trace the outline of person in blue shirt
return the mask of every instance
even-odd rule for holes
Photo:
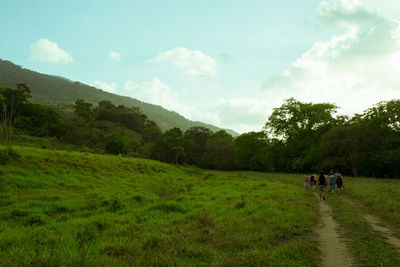
[[[335,177],[333,170],[332,169],[329,175],[329,184],[331,193],[334,193],[335,191],[335,186],[336,182]]]

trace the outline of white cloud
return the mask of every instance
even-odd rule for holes
[[[181,47],[179,47],[174,49],[163,52],[159,54],[153,59],[149,60],[151,62],[157,62],[159,63],[168,62],[182,69],[184,74],[188,77],[193,78],[217,78],[216,67],[216,61],[211,57],[206,55],[200,51],[196,50],[191,50]]]
[[[292,65],[280,75],[268,78],[262,86],[266,91],[266,97],[273,98],[282,98],[276,96],[283,94],[293,96],[301,101],[326,102],[333,102],[343,107],[342,113],[350,114],[361,111],[380,101],[399,97],[400,82],[399,78],[400,72],[398,67],[400,48],[400,22],[383,18],[375,13],[366,9],[360,1],[342,0],[332,3],[322,2],[319,10],[321,18],[333,24],[344,26],[346,31],[341,35],[335,36],[325,42],[316,42],[311,49],[303,54]]]
[[[114,83],[109,83],[96,80],[95,82],[94,80],[93,86],[94,86],[105,91],[112,93],[116,93],[117,91],[117,85]]]
[[[361,1],[357,0],[337,0],[336,2],[330,3],[323,1],[319,6],[318,11],[321,18],[326,22],[343,26],[348,27],[370,27],[380,23],[384,22],[384,18],[378,15],[376,12],[368,10]]]
[[[221,98],[214,103],[214,109],[219,115],[222,124],[233,127],[237,126],[254,125],[256,124],[259,125],[265,122],[266,118],[266,110],[265,110],[262,102],[254,99],[244,98],[233,98],[229,99],[225,98]]]
[[[232,129],[240,133],[251,131],[260,131],[267,118],[269,108],[273,108],[266,101],[247,98],[221,98],[206,106],[188,107],[186,108],[188,116],[191,120],[201,121],[215,125],[219,127]]]
[[[73,60],[72,56],[65,51],[60,48],[59,48],[57,44],[46,39],[39,39],[38,41],[30,45],[30,60],[35,61],[49,62],[56,63],[69,63],[73,61]]]
[[[112,61],[114,61],[119,62],[121,59],[121,54],[117,53],[119,52],[114,51],[110,51],[108,55],[109,59]]]
[[[178,100],[176,96],[168,85],[161,82],[157,77],[152,80],[148,82],[138,83],[131,81],[127,81],[123,86],[123,93],[128,96],[136,98],[142,101],[158,105],[170,110],[176,110],[179,108],[179,104]]]

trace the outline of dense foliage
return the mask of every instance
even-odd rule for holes
[[[274,140],[273,145],[281,146],[280,155],[288,165],[277,169],[285,171],[310,172],[321,170],[338,169],[347,174],[380,177],[400,177],[400,100],[393,100],[379,103],[361,114],[357,114],[352,118],[341,116],[333,116],[336,112],[336,106],[331,104],[322,104],[302,103],[293,99],[288,99],[280,108],[276,108],[265,125],[265,129],[270,136],[280,138],[280,140]]]
[[[4,88],[1,91],[6,113],[10,114],[9,109],[13,108],[15,112],[12,119],[16,121],[12,126],[22,134],[39,137],[53,137],[65,143],[74,145],[78,149],[102,153],[123,154],[139,157],[156,159],[161,161],[178,164],[188,164],[210,169],[299,172],[316,172],[323,170],[337,169],[344,174],[357,176],[392,177],[400,177],[400,100],[381,102],[361,114],[357,114],[352,118],[336,115],[337,106],[329,103],[302,103],[292,98],[285,101],[281,107],[275,109],[265,124],[264,131],[245,133],[235,138],[222,130],[214,133],[207,128],[198,126],[190,128],[184,132],[177,127],[162,132],[159,126],[148,118],[138,107],[117,106],[107,100],[100,101],[96,107],[79,98],[72,107],[53,107],[29,103],[30,90],[25,84],[19,84],[16,89]]]

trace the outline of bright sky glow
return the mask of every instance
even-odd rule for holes
[[[309,102],[331,102],[341,106],[340,113],[349,114],[358,113],[378,102],[400,97],[400,6],[397,0],[320,0],[298,1],[293,0],[271,1],[258,0],[246,1],[234,0],[172,1],[109,1],[105,0],[69,1],[22,1],[2,0],[0,4],[2,14],[0,58],[39,72],[58,75],[89,84],[113,93],[129,96],[173,110],[190,119],[202,121],[241,132],[261,129],[274,107],[279,107],[286,98],[292,97]]]

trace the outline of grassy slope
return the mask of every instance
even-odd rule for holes
[[[57,151],[24,147],[14,147],[21,157],[7,165],[0,165],[0,265],[8,266],[33,264],[53,266],[57,265],[134,266],[152,265],[163,266],[200,266],[204,265],[231,266],[314,266],[316,245],[309,237],[317,216],[316,203],[312,195],[305,193],[297,183],[301,184],[301,177],[279,174],[267,174],[248,172],[220,172],[178,167],[149,160],[75,152]]]

